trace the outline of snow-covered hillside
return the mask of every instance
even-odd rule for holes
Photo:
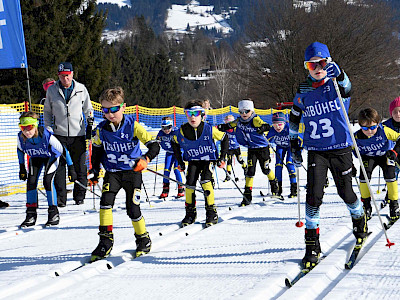
[[[172,8],[168,10],[168,17],[166,23],[167,30],[170,30],[175,33],[187,33],[187,28],[189,25],[190,30],[194,30],[196,27],[209,29],[213,28],[226,34],[230,33],[232,29],[226,21],[225,18],[226,16],[214,14],[210,13],[213,11],[213,6],[201,6],[197,1],[193,1],[187,5],[172,5]]]
[[[0,236],[1,244],[0,271],[0,299],[130,299],[137,297],[152,299],[367,299],[398,299],[399,291],[400,222],[388,230],[389,239],[397,244],[389,249],[385,246],[386,240],[375,213],[368,225],[372,233],[359,256],[359,261],[352,270],[345,270],[344,264],[355,241],[352,232],[350,216],[343,201],[339,198],[331,176],[321,209],[321,239],[323,253],[327,256],[319,265],[290,289],[286,288],[284,281],[286,277],[293,278],[299,270],[299,264],[304,254],[304,228],[297,228],[295,224],[298,219],[297,199],[276,200],[259,196],[259,191],[268,192],[267,179],[258,168],[255,178],[253,204],[247,207],[238,207],[242,197],[232,182],[221,182],[225,176],[222,170],[218,169],[218,182],[215,194],[220,223],[204,230],[202,226],[205,216],[203,196],[197,193],[198,217],[196,224],[180,229],[178,225],[184,215],[184,199],[161,201],[156,198],[160,194],[162,178],[148,172],[144,173],[144,182],[150,202],[146,202],[146,193],[142,192],[142,209],[153,244],[152,251],[147,255],[133,260],[131,254],[135,248],[133,228],[125,210],[124,192],[119,193],[114,209],[114,229],[115,245],[111,256],[107,259],[82,267],[98,242],[98,221],[99,199],[88,192],[84,206],[73,205],[70,193],[67,207],[61,209],[61,222],[59,226],[47,229],[37,226],[31,229],[19,230],[16,226],[22,222],[25,216],[25,195],[21,194],[0,198],[10,203],[11,207],[0,211]],[[38,224],[44,224],[47,218],[47,204],[43,196],[39,194],[40,206]],[[305,182],[306,172],[301,168],[301,215],[304,222]],[[375,195],[379,202],[384,198],[383,185],[378,186],[378,172],[375,171],[372,183],[373,190],[381,192]],[[243,173],[240,166],[236,164],[235,171],[240,188],[244,187]],[[289,194],[288,174],[284,171],[284,196]],[[171,195],[176,194],[175,185],[171,185]],[[387,214],[389,209],[385,207],[380,213]],[[354,191],[359,192],[354,180]]]
[[[107,3],[116,4],[120,7],[127,6],[131,7],[131,1],[129,0],[97,0],[98,5],[100,3]]]

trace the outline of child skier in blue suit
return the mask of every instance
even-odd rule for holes
[[[289,125],[283,112],[278,112],[273,114],[272,119],[273,126],[268,133],[267,137],[268,141],[276,144],[276,156],[275,175],[278,181],[279,190],[277,194],[280,196],[282,195],[282,176],[283,162],[286,155],[286,167],[288,171],[290,180],[290,198],[297,196],[296,171],[292,161],[292,157],[290,149],[289,130]]]
[[[305,128],[303,144],[308,151],[307,185],[306,204],[306,225],[305,234],[306,252],[302,261],[305,268],[313,268],[318,262],[321,251],[319,239],[319,212],[322,201],[326,176],[329,168],[333,176],[339,196],[344,200],[351,215],[353,224],[353,231],[358,243],[362,243],[367,235],[367,222],[361,201],[357,197],[352,188],[352,141],[345,117],[346,111],[342,111],[332,78],[336,77],[344,104],[348,108],[350,100],[351,83],[345,72],[332,60],[327,46],[317,41],[308,46],[305,52],[305,59],[304,66],[310,72],[305,82],[301,83],[293,101],[293,105],[289,119],[292,156],[294,164],[301,166],[302,161],[301,150],[298,137],[299,125],[302,118]]]
[[[72,160],[68,151],[50,131],[44,127],[38,126],[38,115],[31,111],[21,113],[19,125],[21,130],[18,134],[17,147],[17,151],[20,169],[19,174],[20,180],[27,180],[27,203],[26,218],[20,226],[22,228],[34,226],[37,219],[37,210],[38,204],[37,189],[38,181],[42,168],[44,167],[44,173],[43,184],[46,191],[47,199],[49,207],[48,210],[48,220],[46,226],[58,225],[60,217],[58,212],[56,191],[54,185],[54,176],[59,164],[59,160],[61,155],[65,157],[68,167],[69,180],[73,182],[77,179],[77,175],[73,166]],[[29,155],[29,174],[25,167],[25,154]]]
[[[166,151],[165,157],[164,170],[164,175],[168,177],[170,176],[171,169],[174,168],[175,177],[177,181],[182,182],[182,178],[180,172],[178,168],[178,162],[174,155],[173,148],[172,150],[171,140],[176,132],[178,128],[173,126],[173,121],[171,117],[162,117],[161,129],[157,135],[157,139],[160,143],[161,148]],[[163,182],[163,189],[161,194],[159,197],[160,199],[164,199],[168,197],[170,184],[170,180],[164,177]],[[182,185],[178,185],[178,191],[177,198],[184,197],[184,189]]]

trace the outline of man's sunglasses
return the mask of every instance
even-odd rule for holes
[[[20,126],[21,131],[29,131],[36,127],[35,125],[21,125],[20,123],[19,128]]]
[[[324,59],[315,60],[305,61],[304,64],[305,69],[310,70],[314,70],[318,67],[316,66],[321,66],[322,69],[325,68],[330,61],[330,59],[328,59],[322,58]]]
[[[161,126],[163,130],[168,130],[172,128],[172,125],[164,125],[166,126]]]
[[[370,129],[371,130],[375,130],[378,126],[378,124],[375,125],[367,127],[369,126],[360,126],[362,130],[365,130],[366,131]]]
[[[202,110],[185,110],[185,112],[188,118],[189,117],[197,117],[201,115],[204,111]]]
[[[245,109],[243,110],[239,110],[239,114],[247,114],[252,110]]]
[[[107,114],[109,113],[113,113],[113,114],[117,112],[121,109],[124,104],[124,103],[119,104],[121,105],[111,107],[109,108],[103,107],[101,108],[103,112],[103,113]]]

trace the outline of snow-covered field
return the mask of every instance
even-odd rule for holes
[[[352,232],[350,217],[345,205],[338,196],[331,176],[321,209],[320,238],[325,259],[313,270],[290,289],[286,288],[284,282],[286,277],[293,278],[299,270],[299,264],[304,254],[304,228],[297,228],[295,224],[298,219],[297,199],[287,199],[283,202],[258,196],[260,190],[267,194],[267,177],[258,170],[255,178],[253,204],[247,207],[237,207],[242,197],[232,182],[222,182],[225,176],[222,170],[218,170],[219,187],[215,192],[220,224],[202,230],[205,216],[203,196],[197,193],[198,217],[196,224],[180,229],[178,225],[184,215],[184,199],[164,201],[156,199],[161,191],[161,177],[156,177],[156,188],[154,193],[155,175],[149,172],[144,173],[144,180],[150,203],[146,202],[146,194],[142,191],[142,211],[153,242],[152,251],[147,255],[133,260],[131,254],[135,248],[133,228],[124,208],[124,192],[119,194],[114,207],[114,226],[115,244],[111,256],[107,259],[75,269],[88,261],[91,252],[98,243],[98,215],[99,199],[88,192],[84,206],[72,205],[72,194],[68,194],[69,201],[67,207],[60,209],[61,221],[59,226],[47,229],[37,226],[31,229],[18,230],[17,226],[25,219],[25,195],[21,194],[0,198],[10,203],[11,207],[0,211],[0,236],[1,244],[0,269],[0,299],[132,299],[137,297],[151,299],[398,299],[400,292],[399,278],[400,222],[388,230],[389,239],[397,244],[389,249],[385,246],[386,241],[376,213],[368,224],[372,233],[359,256],[359,260],[352,270],[345,270],[344,264],[355,242]],[[44,224],[47,219],[47,201],[39,194],[40,207],[37,224]],[[306,172],[301,168],[301,215],[304,222],[305,181]],[[237,163],[235,169],[240,189],[244,187],[243,172]],[[284,171],[284,196],[289,194],[288,174]],[[376,170],[372,182],[373,191],[378,191],[378,173]],[[380,203],[385,193],[374,194]],[[172,183],[171,194],[176,194],[176,187]],[[380,213],[387,214],[387,206]],[[354,180],[354,189],[359,193]],[[383,187],[381,179],[380,192]]]

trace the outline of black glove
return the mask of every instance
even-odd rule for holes
[[[301,153],[302,151],[301,147],[300,147],[297,139],[290,141],[291,146],[292,158],[293,162],[296,167],[301,167],[303,161]]]
[[[89,181],[93,184],[97,184],[98,182],[99,171],[95,169],[94,170],[93,168],[88,171],[88,175],[87,177]]]
[[[71,166],[68,166],[68,178],[70,182],[75,182],[77,179],[77,174],[73,165],[69,165]]]
[[[232,128],[229,124],[220,124],[215,127],[220,131],[224,132]]]
[[[397,153],[393,150],[388,150],[386,153],[386,157],[390,160],[391,160],[395,161],[397,157]]]
[[[352,177],[356,177],[357,175],[357,170],[355,166],[353,164],[352,167]]]
[[[27,178],[27,174],[28,176],[25,166],[25,164],[20,164],[19,177],[20,180],[25,181]]]
[[[263,134],[265,132],[270,130],[270,125],[266,123],[264,124],[263,124],[259,127],[257,129],[257,133],[259,134]]]
[[[92,129],[94,120],[95,119],[90,117],[88,118],[87,119],[86,135],[85,138],[86,140],[90,140],[92,137]]]

